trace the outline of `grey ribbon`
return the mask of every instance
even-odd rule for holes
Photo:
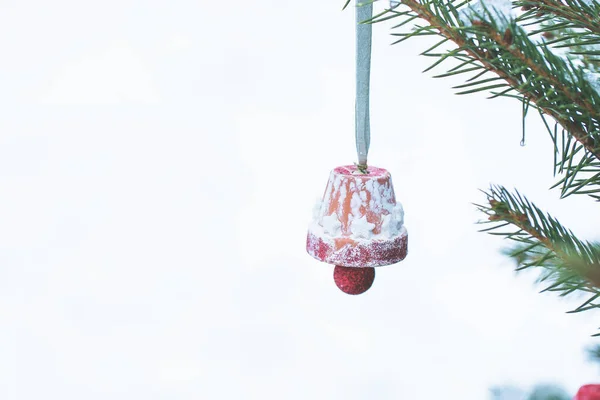
[[[356,15],[356,92],[355,115],[355,132],[358,160],[360,165],[367,165],[367,159],[370,142],[369,94],[371,57],[372,27],[371,23],[361,24],[361,22],[371,19],[373,14],[373,7],[372,3],[361,5],[357,0]]]

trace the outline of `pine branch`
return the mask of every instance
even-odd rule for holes
[[[562,175],[562,178],[551,188],[561,186],[561,198],[567,197],[573,194],[586,194],[600,201],[600,162],[590,153],[586,151],[582,145],[572,138],[563,128],[559,130],[559,124],[555,123],[552,129],[544,115],[540,113],[543,122],[554,144],[554,175]]]
[[[502,186],[492,186],[488,192],[484,192],[488,199],[488,205],[477,205],[478,209],[488,216],[488,220],[480,222],[493,225],[482,230],[491,234],[503,236],[517,243],[505,252],[517,262],[517,271],[539,266],[543,271],[538,281],[549,283],[541,292],[550,291],[557,292],[562,297],[573,293],[586,294],[588,297],[583,304],[570,312],[580,312],[600,307],[600,303],[596,302],[600,297],[600,244],[578,240],[570,230],[563,227],[556,219],[545,213],[518,193],[512,194]],[[500,231],[511,225],[518,230]]]
[[[554,45],[553,48],[560,51],[564,48],[568,48],[568,54],[572,59],[583,63],[585,68],[595,72],[600,66],[600,47],[597,46],[600,42],[600,4],[589,0],[564,0],[564,3],[556,0],[521,0],[514,3],[520,5],[522,10],[527,11],[516,19],[522,23],[528,21],[524,26],[535,25],[539,28],[529,33],[532,35],[540,34],[545,38],[546,46]]]
[[[523,19],[533,16],[545,17],[549,14],[559,19],[558,23],[568,24],[571,27],[581,28],[595,34],[600,35],[600,17],[599,19],[600,6],[593,4],[589,5],[583,2],[569,0],[564,3],[557,0],[524,0],[516,3],[530,12]]]
[[[431,10],[428,3],[439,9],[444,7],[436,1],[421,3],[415,0],[404,0],[402,3],[409,7],[417,16],[429,23],[428,30],[435,29],[439,35],[455,43],[458,47],[458,52],[464,52],[474,61],[480,62],[487,71],[493,72],[508,83],[510,87],[520,93],[527,102],[537,105],[542,112],[553,117],[598,159],[600,159],[600,141],[597,133],[600,127],[600,108],[585,101],[581,95],[570,88],[570,84],[559,80],[543,63],[536,62],[542,57],[531,57],[532,53],[526,55],[521,49],[525,46],[512,46],[517,35],[530,50],[535,47],[517,25],[513,24],[500,34],[492,24],[484,23],[473,29],[461,29],[450,24],[451,18],[445,19]],[[499,61],[509,54],[519,62],[519,69],[515,71]],[[563,110],[557,109],[555,102],[549,101],[551,96],[558,98],[561,94],[569,106]],[[470,43],[465,33],[470,31],[478,36],[480,44],[485,45],[478,48]],[[595,123],[588,127],[579,123],[583,117],[592,119]],[[534,88],[532,80],[524,79],[534,75],[538,81]],[[450,3],[444,4],[453,12],[459,11]],[[418,36],[424,29],[416,31],[413,36]],[[443,61],[446,57],[442,56],[439,61]],[[556,64],[560,63],[554,56]],[[563,70],[569,69],[564,65]],[[594,131],[595,135],[589,133]],[[492,51],[487,51],[489,47]]]

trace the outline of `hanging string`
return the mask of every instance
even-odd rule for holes
[[[357,0],[356,15],[356,92],[355,115],[355,134],[358,159],[357,167],[361,173],[367,173],[367,160],[370,141],[369,93],[370,81],[371,53],[372,31],[372,26],[370,23],[362,24],[360,23],[371,19],[373,14],[373,6],[372,2],[363,5]]]

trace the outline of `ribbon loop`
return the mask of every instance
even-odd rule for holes
[[[360,22],[371,20],[373,13],[373,5],[370,1],[368,4],[362,4],[357,1],[356,14],[356,89],[355,116],[355,129],[356,145],[358,157],[358,164],[366,167],[370,140],[369,92],[370,82],[371,53],[372,33],[372,27],[371,23],[364,24]]]

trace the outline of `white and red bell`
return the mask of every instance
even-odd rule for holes
[[[316,259],[336,266],[334,273],[334,280],[339,288],[347,294],[359,294],[369,289],[374,279],[374,267],[389,265],[403,260],[407,254],[407,232],[404,226],[404,212],[401,204],[396,201],[390,173],[385,169],[369,166],[364,174],[355,165],[336,167],[330,174],[328,183],[322,200],[316,205],[313,220],[309,227],[307,238],[307,252]]]

